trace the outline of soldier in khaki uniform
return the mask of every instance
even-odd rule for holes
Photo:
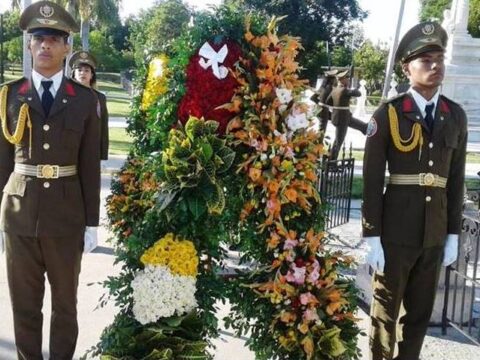
[[[98,114],[101,120],[101,142],[100,146],[101,160],[108,160],[109,131],[108,122],[109,118],[107,106],[106,96],[101,92],[96,89],[96,70],[97,62],[95,58],[91,53],[84,51],[80,51],[73,53],[69,61],[69,66],[72,71],[72,78],[85,86],[92,88],[95,92],[98,98]]]
[[[42,309],[46,273],[52,292],[52,316],[50,320],[50,359],[73,359],[78,332],[77,317],[77,287],[85,235],[95,233],[99,220],[100,160],[100,123],[96,113],[97,99],[92,90],[64,77],[63,64],[69,51],[68,36],[71,31],[78,31],[78,25],[64,9],[52,2],[40,1],[26,8],[20,18],[20,27],[31,34],[28,45],[33,59],[33,71],[29,76],[2,86],[0,98],[0,115],[2,126],[0,137],[0,185],[3,190],[0,214],[0,228],[4,232],[8,281],[13,311],[15,339],[19,359],[31,360],[42,359]]]
[[[320,108],[318,115],[320,118],[320,130],[322,140],[325,135],[326,129],[327,129],[328,121],[331,117],[328,105],[327,104],[327,100],[333,88],[335,80],[335,76],[338,72],[338,70],[329,70],[325,71],[323,80],[319,90],[310,99],[317,104]]]
[[[326,103],[331,106],[332,113],[331,118],[332,124],[336,126],[336,132],[334,141],[329,158],[333,161],[337,159],[349,126],[366,134],[367,123],[353,117],[350,111],[350,101],[352,97],[358,97],[362,95],[358,89],[348,89],[349,79],[348,74],[350,70],[345,70],[336,75],[338,83],[336,87],[334,87],[327,99]]]
[[[465,113],[458,104],[440,94],[440,86],[444,76],[444,52],[447,41],[447,34],[438,23],[426,22],[414,27],[405,34],[396,51],[396,61],[401,62],[403,71],[409,78],[411,87],[407,92],[387,101],[378,108],[368,126],[364,160],[363,235],[368,245],[367,262],[376,270],[373,281],[373,295],[371,313],[371,360],[393,359],[395,347],[398,341],[398,360],[418,360],[433,307],[441,265],[449,265],[456,260],[458,252],[458,239],[461,229],[461,218],[467,136],[467,121]],[[388,166],[390,175],[384,193],[385,171]],[[399,313],[402,303],[406,314],[399,319]]]

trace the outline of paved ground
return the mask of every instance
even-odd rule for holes
[[[75,359],[83,355],[87,349],[96,343],[103,329],[112,321],[116,311],[115,307],[111,304],[104,308],[97,309],[97,303],[104,290],[98,283],[117,272],[119,268],[113,265],[114,259],[112,248],[108,242],[109,234],[105,227],[102,227],[99,234],[99,246],[94,252],[84,256],[80,278],[78,311],[80,331]],[[422,354],[422,360],[480,360],[480,349],[469,342],[455,331],[450,328],[447,336],[442,336],[439,327],[431,327],[428,333]],[[6,280],[4,255],[0,256],[0,360],[15,360],[15,349],[13,336],[12,317]],[[351,213],[351,221],[347,224],[333,230],[332,233],[339,235],[339,239],[334,246],[352,254],[362,263],[364,256],[364,245],[360,237],[360,206],[359,201],[354,201]],[[215,340],[216,349],[215,360],[253,360],[255,356],[244,347],[244,339],[235,338],[229,331],[222,331],[220,339]],[[123,156],[111,156],[110,160],[102,162],[102,195],[103,201],[109,192],[111,173],[119,169],[124,160]],[[47,289],[44,308],[44,342],[45,356],[47,356],[50,309],[50,295]],[[361,328],[368,332],[368,317],[364,310],[360,309],[358,314]],[[359,345],[364,355],[361,359],[367,359],[368,347],[366,337],[359,337]],[[218,316],[222,317],[228,314],[228,306],[219,306]],[[102,213],[103,225],[105,224],[105,207],[102,205]],[[123,126],[124,121],[120,119],[115,121],[117,126]]]

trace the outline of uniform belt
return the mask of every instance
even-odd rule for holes
[[[389,184],[398,185],[412,185],[427,186],[445,188],[447,183],[447,178],[435,174],[429,173],[421,173],[417,174],[391,174],[388,182]]]
[[[37,178],[54,179],[61,177],[65,177],[72,176],[77,174],[77,169],[76,165],[61,166],[57,165],[46,165],[48,164],[36,165],[22,164],[16,163],[14,168],[14,172],[23,175],[37,177]]]
[[[328,108],[330,111],[333,110],[350,110],[350,107],[348,106],[343,106],[345,107],[339,106],[333,106],[320,102],[318,102],[317,105]]]

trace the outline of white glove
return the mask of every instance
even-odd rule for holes
[[[95,249],[96,248],[98,244],[97,233],[98,228],[96,227],[91,227],[87,226],[85,231],[84,240],[84,253],[88,253]]]
[[[5,245],[3,231],[0,231],[0,254],[4,252],[5,250]]]
[[[452,264],[457,260],[458,256],[458,235],[454,234],[449,234],[448,233],[446,242],[444,248],[444,252],[442,264],[444,266],[448,266]]]
[[[383,249],[380,238],[381,237],[376,236],[372,237],[366,237],[364,238],[367,244],[367,251],[366,262],[371,266],[373,270],[381,272],[385,271],[384,270],[385,262],[385,258]]]

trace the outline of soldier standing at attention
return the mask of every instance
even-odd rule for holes
[[[403,70],[410,82],[410,88],[407,92],[387,101],[378,108],[368,126],[363,171],[364,184],[363,205],[363,234],[368,246],[367,262],[376,270],[373,281],[373,295],[371,311],[371,359],[418,360],[432,311],[441,265],[447,266],[456,261],[458,254],[458,239],[461,229],[462,205],[467,136],[467,120],[465,112],[459,105],[440,94],[440,87],[444,77],[444,53],[447,41],[447,33],[438,23],[424,22],[415,26],[404,35],[396,51],[395,61],[401,63]],[[387,164],[390,175],[384,194],[385,171]],[[406,314],[399,319],[399,311],[402,303]],[[398,340],[398,355],[394,358],[394,351]]]
[[[329,118],[331,118],[329,109],[326,103],[329,96],[333,88],[335,80],[335,76],[338,72],[338,70],[329,70],[325,71],[323,80],[319,90],[310,99],[320,107],[320,111],[318,115],[320,118],[320,126],[321,138],[323,141],[327,127]]]
[[[72,79],[73,79],[85,86],[93,89],[98,97],[99,111],[99,116],[101,120],[101,141],[100,145],[101,151],[101,160],[108,160],[109,131],[108,122],[108,112],[106,100],[106,96],[101,92],[96,89],[96,69],[97,63],[95,58],[91,53],[84,51],[79,51],[72,54],[69,62],[69,66],[72,70]]]
[[[50,321],[49,359],[73,359],[78,334],[77,311],[77,289],[85,234],[95,235],[99,221],[100,183],[100,124],[97,114],[97,99],[92,90],[64,77],[63,66],[65,58],[69,52],[68,38],[70,31],[78,31],[78,26],[70,15],[61,7],[49,1],[39,1],[26,8],[21,15],[19,25],[31,35],[28,46],[33,59],[33,72],[26,77],[2,86],[0,98],[0,114],[2,126],[0,137],[0,185],[3,190],[0,214],[0,227],[5,237],[7,274],[13,313],[15,340],[19,359],[30,360],[42,359],[42,309],[45,286],[45,272],[50,284],[52,299],[52,313]]]
[[[338,83],[336,87],[334,87],[326,101],[327,105],[332,105],[332,114],[331,118],[332,124],[336,126],[335,138],[330,155],[330,160],[335,160],[337,159],[349,126],[360,131],[366,135],[367,123],[353,117],[350,111],[350,99],[353,97],[357,97],[361,96],[361,92],[357,89],[348,89],[349,78],[348,76],[349,70],[345,70],[336,75]]]

